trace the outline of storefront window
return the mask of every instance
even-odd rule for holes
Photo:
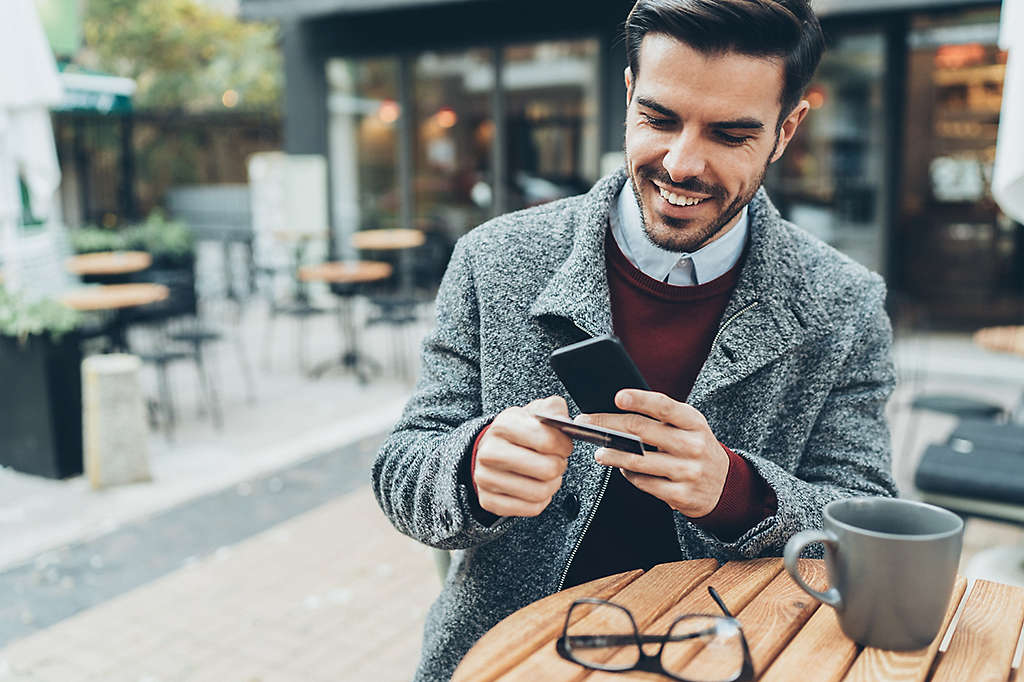
[[[507,184],[506,209],[518,209],[586,191],[597,178],[600,154],[597,107],[597,86],[598,44],[596,40],[542,42],[504,48],[502,80],[507,121]]]
[[[413,67],[414,99],[414,174],[413,185],[415,222],[418,228],[444,232],[454,238],[466,232],[493,215],[493,194],[487,182],[491,172],[492,148],[495,131],[492,102],[492,93],[495,80],[493,51],[489,49],[474,49],[455,53],[424,53],[416,58]]]
[[[398,178],[398,123],[403,111],[399,103],[397,58],[375,59],[332,59],[327,62],[329,149],[331,170],[331,184],[336,243],[345,251],[351,234],[359,229],[400,227],[400,197]]]
[[[805,96],[812,108],[782,159],[773,166],[766,183],[773,199],[787,218],[873,270],[882,271],[884,262],[883,229],[885,218],[885,112],[882,92],[885,69],[885,40],[881,34],[857,34],[838,37],[827,51]]]
[[[908,289],[924,299],[940,302],[937,308],[961,318],[998,318],[1001,304],[1007,311],[1016,309],[1016,290],[1019,286],[1019,227],[1001,213],[992,198],[990,188],[1001,105],[1006,53],[997,48],[999,11],[973,11],[938,17],[915,17],[908,39],[909,59],[901,230],[906,247]]]

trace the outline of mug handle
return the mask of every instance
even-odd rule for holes
[[[831,546],[834,551],[838,545],[838,539],[835,535],[828,531],[812,529],[799,532],[790,538],[784,549],[784,565],[790,575],[800,588],[816,599],[838,610],[842,610],[843,604],[841,596],[835,587],[830,587],[827,591],[822,592],[810,587],[800,575],[799,570],[798,560],[802,552],[807,545],[819,542]]]

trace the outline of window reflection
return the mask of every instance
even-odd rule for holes
[[[518,209],[586,191],[598,177],[599,147],[597,104],[597,83],[598,45],[596,40],[542,42],[507,47],[504,52],[503,81],[508,132],[507,147],[508,176],[507,209]]]
[[[495,80],[493,50],[475,49],[456,53],[425,53],[416,58],[414,65],[415,140],[414,173],[414,216],[420,229],[440,229],[455,237],[493,216],[493,193],[488,185],[494,132],[492,108],[492,92]]]

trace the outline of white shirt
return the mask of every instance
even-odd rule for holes
[[[748,230],[748,208],[744,206],[738,223],[718,239],[692,253],[682,253],[665,250],[652,243],[644,231],[640,210],[630,180],[626,181],[610,214],[611,231],[619,248],[632,264],[651,278],[677,286],[693,286],[707,283],[723,275],[734,267],[742,255],[746,242]]]

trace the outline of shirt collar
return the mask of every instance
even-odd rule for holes
[[[734,267],[742,255],[746,243],[748,230],[748,209],[745,205],[736,225],[717,240],[692,253],[681,253],[668,251],[657,246],[650,241],[644,231],[640,210],[633,191],[631,181],[627,179],[610,214],[612,233],[620,249],[630,262],[645,274],[656,280],[679,286],[690,286],[704,284],[723,275]]]

